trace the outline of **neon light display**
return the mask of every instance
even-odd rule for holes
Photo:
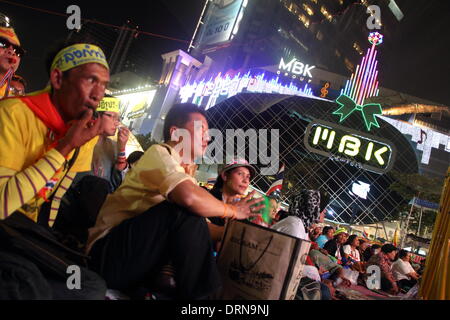
[[[300,76],[312,78],[311,70],[315,68],[315,66],[311,66],[307,64],[306,65],[294,58],[288,63],[285,63],[283,58],[281,58],[279,65],[277,74],[281,74],[284,70],[286,72],[285,75],[289,75],[287,74],[292,73],[294,74],[293,78],[297,77],[295,76]]]
[[[372,45],[363,58],[361,64],[357,66],[356,71],[346,83],[345,88],[340,93],[347,95],[359,105],[363,105],[366,98],[378,96],[379,92],[378,85],[378,72],[377,68],[378,62],[376,59],[377,51],[375,47],[383,42],[383,35],[377,32],[372,32],[369,36],[369,41]]]
[[[199,105],[204,106],[206,110],[223,100],[242,92],[259,93],[272,93],[302,96],[313,96],[312,90],[306,83],[302,88],[292,82],[284,84],[280,81],[279,77],[274,77],[267,79],[264,72],[256,75],[251,75],[249,72],[245,74],[238,74],[231,78],[229,75],[223,76],[219,73],[216,77],[206,81],[204,80],[185,85],[180,90],[179,96],[182,103],[189,102]]]
[[[409,136],[412,142],[416,143],[416,149],[422,152],[421,163],[426,165],[430,164],[430,161],[432,149],[441,150],[450,153],[450,135],[446,135],[436,131],[429,128],[422,128],[418,126],[406,122],[393,119],[383,116],[381,118],[393,126],[403,134]]]
[[[315,120],[307,126],[304,142],[307,149],[311,152],[319,154],[341,162],[345,162],[356,167],[377,173],[384,173],[390,170],[393,164],[394,150],[391,143],[380,138],[366,135],[335,124],[320,120]]]
[[[357,105],[352,99],[345,95],[340,95],[336,101],[340,107],[340,108],[332,113],[340,116],[340,122],[342,122],[355,111],[359,111],[361,114],[365,124],[367,130],[370,131],[372,125],[373,126],[379,128],[376,116],[382,114],[382,109],[380,104],[373,104],[375,103],[364,105]]]

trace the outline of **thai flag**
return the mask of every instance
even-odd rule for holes
[[[277,174],[275,180],[269,188],[266,194],[268,196],[269,196],[274,192],[277,190],[280,190],[281,192],[284,176],[284,170],[285,168],[283,163]]]
[[[367,239],[369,239],[369,237],[368,233],[364,230],[363,231],[363,237]]]

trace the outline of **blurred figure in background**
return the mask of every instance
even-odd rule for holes
[[[18,38],[13,28],[5,27],[0,27],[0,99],[9,95],[9,88],[11,85],[11,81],[14,74],[17,70],[19,66],[22,57],[25,52],[21,46]]]
[[[20,76],[16,74],[14,74],[11,80],[11,82],[9,90],[9,96],[21,96],[25,95],[26,87],[26,82],[23,77]]]
[[[119,99],[107,95],[101,102],[97,109],[98,115],[102,125],[101,128],[103,133],[99,138],[99,140],[95,147],[92,164],[92,173],[96,176],[104,179],[108,181],[110,186],[109,192],[113,192],[119,187],[122,182],[122,172],[127,166],[125,150],[129,135],[129,129],[123,126],[119,127],[120,123],[119,104]],[[117,142],[113,141],[110,137],[115,136],[118,129],[119,129]]]
[[[316,241],[321,249],[322,248],[323,248],[326,242],[327,242],[332,239],[333,239],[335,230],[332,226],[326,226],[323,228],[322,235],[320,235]]]

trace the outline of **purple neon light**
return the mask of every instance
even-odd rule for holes
[[[369,49],[367,58],[363,69],[362,70],[357,88],[355,92],[355,96],[354,99],[358,105],[359,104],[360,104],[359,100],[361,99],[359,98],[362,90],[363,80],[367,72],[367,67],[370,63],[371,53],[371,49],[370,51]]]
[[[352,99],[356,101],[359,91],[361,87],[363,75],[365,71],[366,66],[370,57],[370,51],[369,49],[367,55],[363,58],[363,62],[358,75],[358,79],[356,83],[355,91],[354,91]]]
[[[378,61],[375,60],[375,62],[372,71],[371,71],[369,80],[368,84],[366,88],[366,93],[365,91],[363,103],[365,99],[372,96],[372,93],[375,82],[375,76],[376,72],[375,71],[377,67]]]
[[[373,67],[374,67],[376,60],[377,51],[372,50],[372,55],[370,59],[368,60],[370,61],[366,69],[366,72],[363,81],[362,88],[359,92],[359,96],[357,100],[358,101],[357,103],[361,105],[363,105],[364,101],[367,96],[367,91],[370,84],[368,81],[371,75],[374,71]],[[373,46],[372,49],[374,48]]]
[[[357,104],[363,105],[362,104],[362,102],[364,98],[363,94],[365,90],[367,82],[367,78],[371,67],[372,67],[374,58],[376,54],[374,54],[374,46],[371,46],[373,47],[369,50],[369,54],[363,76],[362,77],[362,81],[359,88],[357,92],[356,98]]]
[[[353,99],[354,92],[356,87],[357,79],[359,73],[360,67],[360,65],[358,65],[355,71],[355,72],[351,86],[350,94],[349,97],[351,97]],[[364,61],[364,58],[363,59]]]
[[[378,66],[376,46],[375,42],[367,51],[366,55],[362,59],[361,64],[357,66],[356,70],[352,75],[350,79],[346,81],[345,89],[341,90],[341,94],[345,94],[354,100],[357,104],[361,105],[364,103],[365,99],[370,97],[375,96],[379,93],[378,86],[378,79],[377,81],[378,73],[377,66]]]

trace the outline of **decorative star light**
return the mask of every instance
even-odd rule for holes
[[[378,32],[371,32],[369,35],[368,39],[371,44],[375,45],[379,45],[383,43],[383,35]]]

